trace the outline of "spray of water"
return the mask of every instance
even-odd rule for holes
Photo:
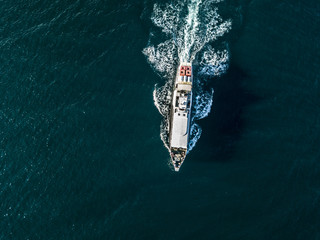
[[[164,85],[160,87],[156,85],[153,94],[154,102],[160,113],[164,117],[160,127],[160,136],[165,146],[169,149],[169,114],[172,91],[172,85],[174,81],[177,66],[183,62],[193,62],[197,57],[199,61],[198,71],[194,75],[193,107],[192,111],[193,115],[191,123],[189,146],[188,151],[191,151],[196,144],[201,135],[202,129],[196,121],[209,115],[212,105],[214,89],[208,90],[203,89],[203,82],[210,76],[219,76],[225,72],[228,67],[229,56],[228,49],[216,50],[209,44],[214,42],[217,38],[222,36],[231,29],[231,20],[224,21],[218,13],[218,9],[217,4],[224,0],[188,0],[184,1],[180,0],[173,3],[162,5],[155,3],[151,19],[155,26],[159,27],[169,39],[157,45],[152,44],[153,39],[151,37],[147,47],[143,48],[143,53],[154,70],[166,81]]]

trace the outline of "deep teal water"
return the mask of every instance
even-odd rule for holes
[[[320,115],[319,85],[320,41],[320,1],[226,0],[216,5],[222,17],[232,19],[232,29],[219,40],[228,43],[230,56],[228,72],[220,77],[211,77],[206,84],[214,89],[212,110],[208,117],[199,121],[203,131],[198,143],[188,156],[179,173],[172,172],[167,164],[169,156],[159,136],[160,115],[154,105],[152,95],[154,85],[165,83],[151,68],[142,52],[154,28],[150,20],[154,1],[81,1],[43,1],[28,0],[24,1],[0,1],[0,185],[0,239],[257,239],[320,239],[320,152],[319,147]]]

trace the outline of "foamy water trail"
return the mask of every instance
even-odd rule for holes
[[[169,149],[169,113],[171,101],[172,89],[177,68],[181,62],[192,62],[197,58],[198,65],[193,67],[198,71],[194,71],[193,92],[193,102],[189,144],[188,153],[192,150],[201,136],[202,129],[196,121],[208,116],[211,110],[214,92],[213,89],[205,90],[202,83],[210,77],[215,76],[219,76],[227,70],[229,62],[229,53],[227,48],[217,50],[211,46],[217,38],[222,36],[231,29],[231,20],[224,21],[218,13],[218,3],[224,0],[189,0],[161,5],[155,3],[151,19],[155,26],[159,27],[168,39],[156,45],[152,45],[154,35],[151,33],[149,43],[147,47],[143,49],[143,53],[152,67],[161,77],[165,79],[165,84],[160,87],[156,85],[153,94],[154,103],[160,113],[164,118],[160,126],[160,136],[165,146]]]
[[[184,46],[180,49],[184,50],[180,53],[180,62],[189,62],[193,60],[194,59],[190,59],[190,53],[191,49],[195,42],[196,38],[196,34],[198,31],[199,24],[198,19],[199,8],[202,1],[200,0],[191,0],[190,4],[188,6],[188,14],[186,18],[186,22],[183,33],[184,33],[183,39],[185,40],[183,42]]]
[[[190,129],[190,137],[188,149],[187,153],[189,153],[194,147],[199,139],[201,135],[202,131],[201,127],[196,123],[193,123]]]

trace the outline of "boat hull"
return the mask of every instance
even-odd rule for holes
[[[169,127],[170,136],[169,140],[170,146],[170,151],[171,161],[175,171],[179,171],[180,168],[186,157],[188,149],[189,137],[190,122],[191,116],[192,94],[192,83],[193,79],[192,72],[192,67],[191,63],[182,63],[177,70],[177,74],[173,88],[173,93],[171,109],[170,116],[170,129]]]

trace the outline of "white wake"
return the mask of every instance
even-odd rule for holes
[[[143,49],[143,53],[154,70],[166,81],[164,85],[160,87],[156,85],[153,94],[154,103],[160,113],[164,118],[160,127],[160,136],[167,149],[169,145],[169,110],[171,101],[172,89],[177,68],[181,62],[192,62],[196,60],[199,64],[194,68],[198,71],[194,73],[194,81],[192,119],[191,124],[189,146],[188,152],[190,152],[196,144],[201,135],[202,130],[200,126],[196,121],[206,117],[210,113],[213,100],[213,89],[205,90],[202,83],[210,76],[219,76],[224,73],[228,69],[229,55],[228,49],[216,50],[211,46],[217,38],[222,36],[231,29],[231,20],[223,20],[218,13],[218,3],[224,0],[192,0],[180,1],[168,4],[155,4],[151,18],[154,25],[160,28],[168,39],[156,45],[151,44],[154,40],[151,33],[150,42],[147,47]]]

